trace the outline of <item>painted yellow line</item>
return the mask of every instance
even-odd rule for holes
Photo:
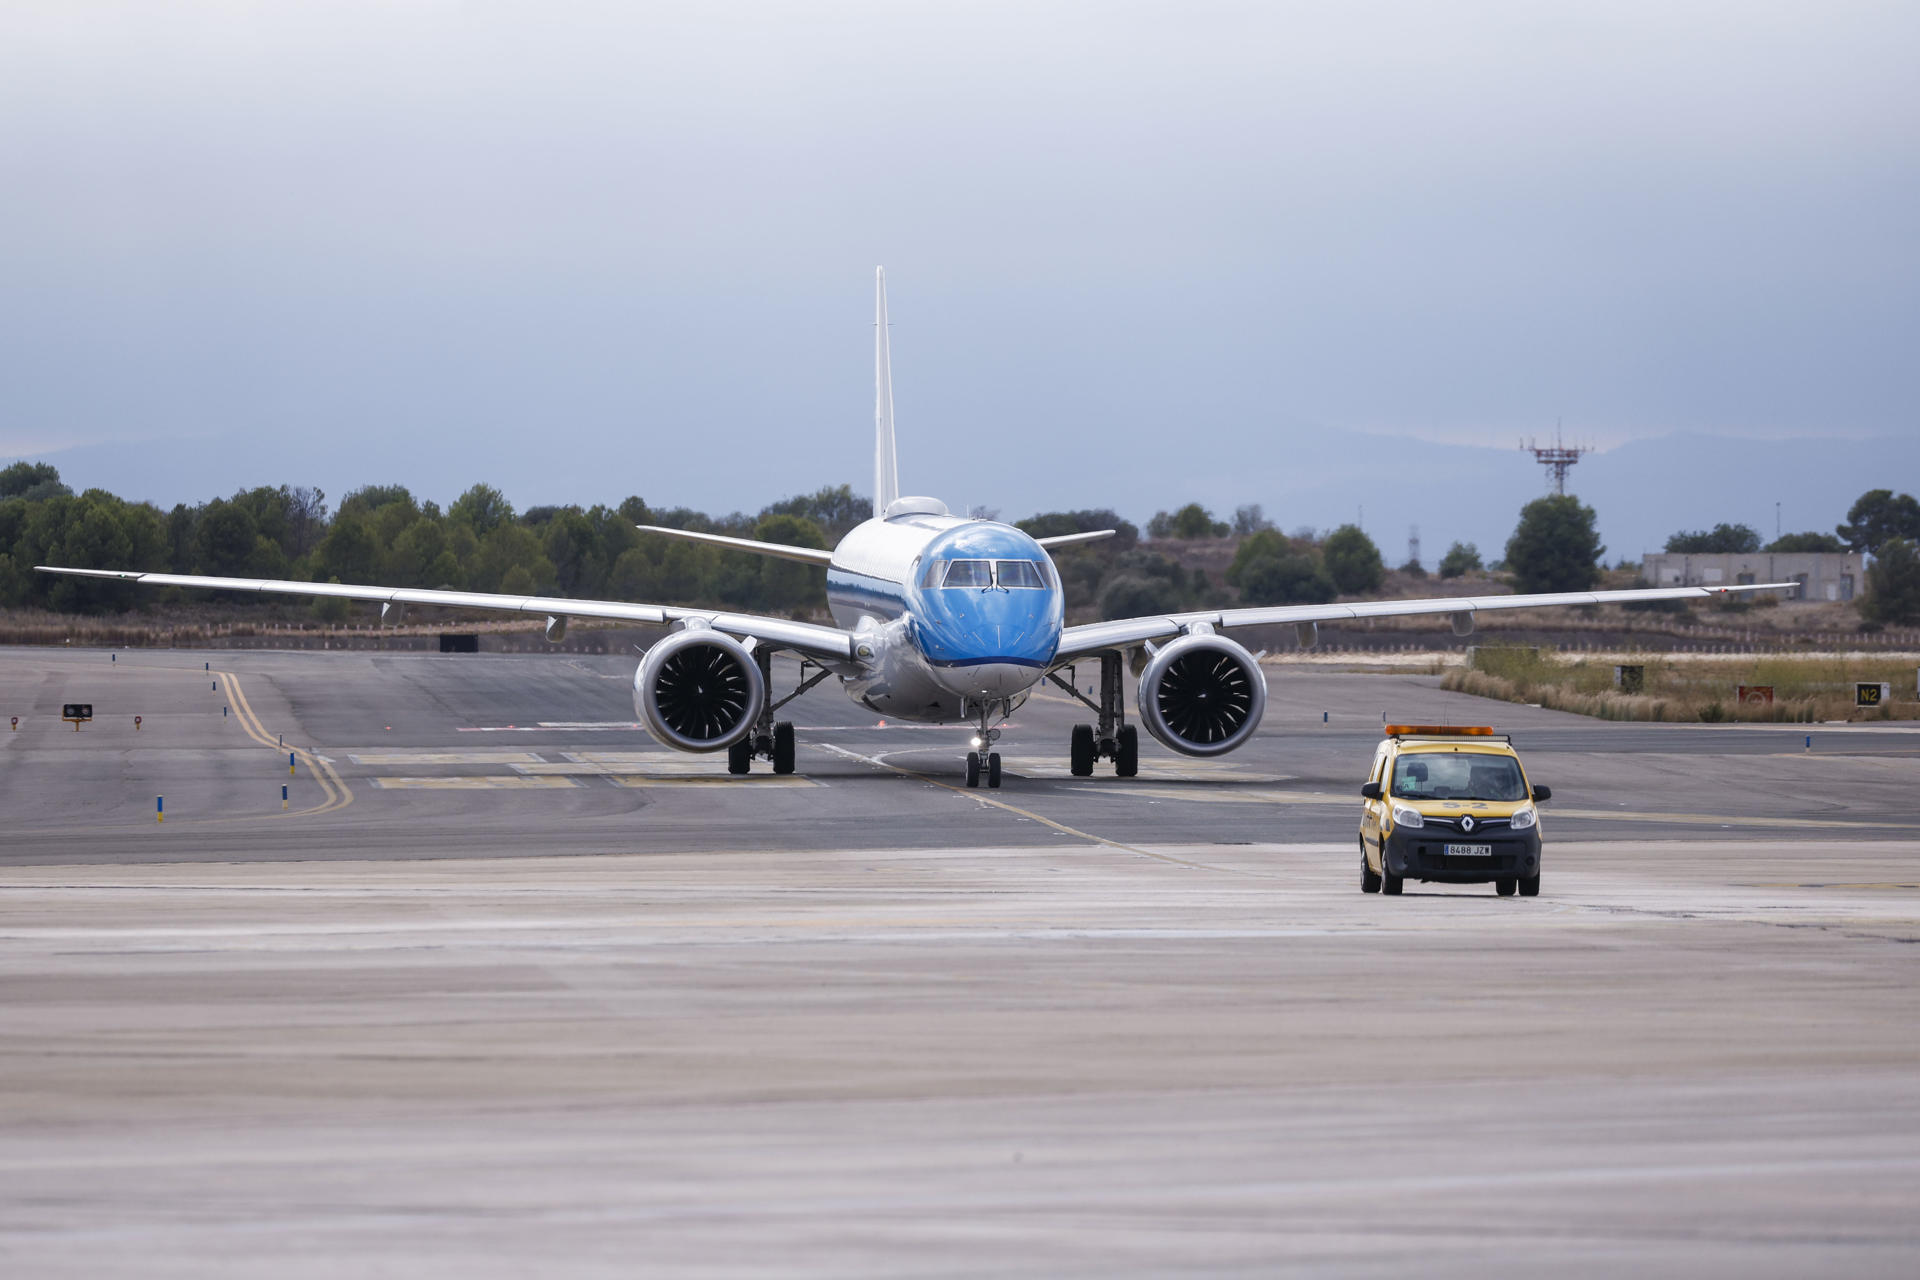
[[[624,788],[646,788],[692,786],[735,786],[751,790],[767,788],[821,788],[824,784],[802,775],[774,775],[770,774],[738,776],[725,774],[691,775],[658,775],[601,773],[613,785]]]
[[[544,790],[577,788],[580,784],[570,777],[531,777],[519,775],[497,775],[492,776],[436,777],[375,777],[372,781],[380,789],[471,790]]]
[[[384,767],[415,765],[494,765],[539,764],[540,756],[529,752],[503,750],[499,751],[453,752],[421,751],[417,752],[384,752],[348,755],[354,764]]]
[[[1116,849],[1156,861],[1192,869],[1255,878],[1276,878],[1257,872],[1212,866],[1158,853],[1102,837],[1071,827],[1040,814],[985,794],[980,789],[958,787],[927,775],[892,763],[881,757],[868,756],[831,744],[820,744],[824,749],[846,757],[916,779],[1038,823],[1051,829],[1092,844]]]
[[[346,807],[354,801],[353,793],[330,765],[308,750],[295,746],[282,748],[277,738],[267,732],[252,709],[237,674],[227,671],[215,673],[226,687],[229,699],[244,732],[260,744],[278,752],[284,749],[307,766],[310,774],[321,786],[324,798],[321,804],[280,816],[307,816],[321,814]]]

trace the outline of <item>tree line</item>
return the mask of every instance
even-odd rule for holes
[[[153,606],[166,598],[118,583],[35,574],[33,564],[543,595],[666,602],[805,616],[824,605],[824,572],[816,567],[642,534],[635,525],[650,524],[816,548],[829,547],[871,513],[871,502],[843,484],[720,517],[684,507],[654,508],[635,495],[614,506],[537,506],[518,512],[497,488],[478,483],[444,508],[395,484],[351,491],[333,511],[318,488],[264,486],[169,511],[93,489],[75,495],[50,464],[22,462],[0,471],[0,605],[92,614]],[[1107,618],[1246,605],[1312,604],[1379,591],[1388,568],[1376,544],[1356,525],[1281,533],[1257,505],[1241,506],[1228,521],[1191,502],[1153,516],[1146,533],[1108,508],[1042,513],[1015,523],[1036,538],[1111,528],[1117,537],[1056,554],[1070,609]],[[1805,532],[1775,540],[1769,551],[1861,549],[1875,556],[1862,609],[1879,621],[1920,621],[1920,502],[1878,489],[1863,496],[1832,535]],[[1520,592],[1579,591],[1598,584],[1604,555],[1595,512],[1571,495],[1528,502],[1497,564]],[[1708,531],[1675,533],[1669,551],[1760,551],[1760,536],[1746,525],[1720,524]],[[1233,539],[1232,559],[1218,576],[1184,565],[1177,546]],[[1456,541],[1437,563],[1443,580],[1484,571],[1477,547]],[[322,617],[343,615],[347,602],[327,599],[312,606]],[[1425,577],[1423,566],[1410,562],[1401,571]]]

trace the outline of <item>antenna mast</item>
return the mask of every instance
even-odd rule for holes
[[[1541,446],[1532,436],[1520,444],[1522,451],[1531,452],[1537,462],[1550,470],[1552,487],[1556,495],[1565,496],[1567,471],[1584,455],[1593,451],[1590,446],[1567,446],[1561,436],[1560,424],[1557,419],[1555,437],[1552,446]]]

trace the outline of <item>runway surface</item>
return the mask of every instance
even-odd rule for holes
[[[1146,747],[1138,779],[1067,777],[1068,700],[1037,697],[1008,726],[1000,792],[961,787],[962,731],[884,726],[827,687],[796,701],[801,774],[728,778],[720,761],[663,753],[631,725],[630,661],[604,658],[49,652],[0,651],[0,784],[0,1269],[15,1275],[1247,1274],[1913,1274],[1920,1256],[1920,737],[1912,728],[1617,725],[1442,693],[1433,678],[1273,668],[1266,729],[1226,762],[1194,762]],[[1536,780],[1553,786],[1542,897],[1501,900],[1481,886],[1363,897],[1357,890],[1356,791],[1382,717],[1491,723],[1512,732]],[[57,715],[76,700],[96,711],[78,733]]]

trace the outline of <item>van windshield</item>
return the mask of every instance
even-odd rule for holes
[[[1526,799],[1525,783],[1517,762],[1510,756],[1468,752],[1448,753],[1431,752],[1400,756],[1395,762],[1391,794],[1397,798],[1470,800],[1514,802]]]

